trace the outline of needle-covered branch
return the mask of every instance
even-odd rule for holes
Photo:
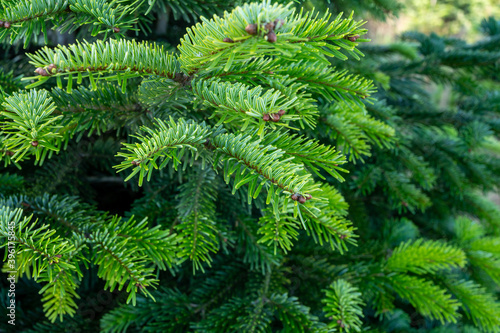
[[[45,47],[33,54],[29,54],[31,64],[37,67],[38,81],[30,85],[32,87],[43,83],[52,76],[57,77],[59,88],[62,88],[62,77],[67,77],[68,90],[70,90],[74,79],[79,84],[85,76],[90,79],[93,89],[97,89],[95,81],[100,79],[117,80],[122,89],[126,88],[127,79],[153,75],[173,79],[180,70],[178,62],[175,56],[166,52],[162,46],[152,43],[123,40],[113,40],[103,41],[99,40],[93,43],[81,42],[67,46],[59,46],[53,49]]]
[[[121,4],[117,1],[95,0],[37,0],[33,1],[21,0],[6,4],[0,11],[0,21],[4,22],[0,28],[0,43],[10,37],[10,44],[24,39],[24,47],[27,47],[32,38],[42,34],[47,43],[47,30],[52,29],[57,29],[62,32],[74,32],[78,27],[89,25],[88,29],[93,37],[103,33],[107,36],[108,34],[121,35],[128,29],[132,29],[137,20],[131,14],[133,7]]]

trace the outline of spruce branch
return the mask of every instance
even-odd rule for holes
[[[75,239],[75,249],[64,259],[68,262],[72,261],[74,264],[74,269],[69,269],[68,267],[62,268],[55,266],[58,271],[53,272],[43,272],[39,279],[40,282],[48,282],[38,293],[43,294],[42,299],[44,311],[47,317],[51,322],[55,322],[58,315],[61,322],[63,321],[63,315],[68,314],[73,317],[78,307],[74,299],[80,298],[76,291],[83,276],[78,263],[86,261],[81,252],[86,246],[83,236]]]
[[[34,1],[20,0],[6,5],[0,13],[0,20],[8,23],[8,27],[0,27],[0,42],[10,37],[10,42],[14,43],[24,38],[24,47],[27,47],[32,37],[43,33],[46,44],[48,28],[57,29],[63,32],[72,32],[79,26],[90,25],[89,30],[92,36],[104,33],[106,37],[110,33],[119,35],[132,28],[138,19],[131,16],[132,7],[124,6],[117,1],[95,0],[38,0]]]
[[[389,282],[398,295],[409,302],[423,315],[438,320],[443,323],[446,322],[457,322],[459,315],[457,311],[460,305],[458,301],[454,299],[443,289],[434,284],[430,281],[422,278],[401,274],[397,274],[389,277]]]
[[[140,128],[149,135],[137,135],[139,142],[134,144],[124,143],[124,152],[120,152],[116,155],[126,159],[119,165],[114,167],[120,172],[134,166],[133,172],[126,178],[126,182],[136,174],[139,173],[139,185],[140,187],[147,172],[147,180],[150,180],[153,169],[163,169],[172,158],[174,167],[176,170],[186,150],[190,150],[194,153],[198,151],[198,147],[205,143],[212,131],[204,123],[199,124],[181,119],[176,122],[171,117],[169,123],[167,123],[158,118],[156,128],[142,127]]]
[[[324,145],[315,140],[311,140],[299,135],[290,133],[289,131],[275,131],[265,134],[261,144],[274,146],[281,150],[285,151],[286,156],[294,157],[294,161],[300,162],[306,166],[318,176],[323,179],[326,178],[318,172],[320,168],[327,172],[340,181],[345,180],[338,171],[346,171],[338,166],[345,163],[345,158],[341,153],[336,151],[333,147]]]
[[[403,272],[412,272],[417,274],[434,273],[439,270],[462,267],[466,264],[466,255],[461,249],[445,243],[434,241],[426,241],[419,239],[414,242],[410,241],[403,243],[394,250],[387,261],[387,269],[392,271]]]
[[[500,327],[500,306],[498,301],[493,295],[478,284],[470,280],[451,279],[446,279],[446,285],[462,304],[462,306],[467,316],[472,319],[474,323],[480,327],[486,332],[498,332],[498,328]]]
[[[126,240],[128,244],[132,244],[137,247],[137,251],[143,254],[138,253],[136,257],[146,257],[162,270],[172,267],[175,262],[175,257],[177,241],[177,235],[172,233],[168,230],[162,230],[160,224],[149,229],[147,219],[137,221],[133,216],[125,221],[119,218],[113,219],[107,223],[107,227],[115,233],[118,237]]]
[[[262,131],[266,122],[270,120],[270,115],[278,115],[279,110],[287,110],[297,105],[297,98],[287,98],[279,91],[272,89],[266,91],[260,86],[251,89],[250,87],[240,83],[232,84],[228,82],[222,82],[219,80],[198,80],[192,82],[193,94],[205,103],[204,104],[214,107],[220,115],[220,122],[243,121],[242,130],[251,124],[259,127]],[[301,115],[297,115],[285,113],[284,116],[278,116],[279,121],[278,123],[301,119]]]
[[[75,249],[74,244],[59,236],[53,237],[57,232],[45,224],[35,229],[36,222],[31,221],[32,217],[23,217],[21,208],[12,209],[8,206],[2,205],[0,208],[0,235],[3,241],[1,247],[7,247],[9,243],[15,243],[19,246],[16,251],[20,256],[17,258],[15,267],[10,267],[12,271],[16,271],[17,275],[20,276],[30,271],[30,265],[32,268],[32,277],[37,281],[44,272],[52,277],[56,273],[64,269],[75,270],[75,265],[66,260]]]
[[[45,158],[53,152],[59,150],[59,146],[63,137],[59,132],[60,126],[56,122],[61,117],[52,115],[55,109],[55,105],[49,96],[47,91],[41,90],[32,90],[32,91],[20,93],[14,93],[10,96],[6,98],[2,105],[6,109],[0,113],[7,121],[2,122],[1,130],[5,133],[5,137],[2,143],[2,148],[14,152],[12,157],[16,162],[21,160],[28,153],[35,155],[37,162],[41,164]]]
[[[259,3],[253,3],[238,7],[230,13],[225,13],[223,18],[216,16],[211,20],[203,19],[203,23],[188,30],[187,34],[182,40],[179,48],[181,55],[179,59],[184,69],[190,74],[196,73],[202,69],[210,69],[224,64],[224,70],[228,72],[233,64],[247,61],[249,56],[258,57],[273,56],[291,58],[319,60],[325,62],[327,57],[337,57],[343,60],[348,58],[338,50],[343,50],[348,54],[357,59],[363,54],[355,48],[358,43],[345,40],[344,37],[357,36],[364,34],[367,30],[361,28],[364,22],[357,22],[352,19],[352,15],[346,19],[341,19],[342,14],[330,23],[331,14],[327,12],[322,18],[313,17],[311,12],[295,14],[290,5],[284,6],[266,1]],[[265,28],[265,24],[272,22],[275,26],[277,40],[270,40],[267,34],[264,39],[264,33],[269,33],[269,29]],[[255,29],[249,32],[245,30],[250,24],[255,24]],[[231,39],[234,43],[223,42],[225,37]],[[357,42],[368,41],[359,38]],[[265,16],[267,22],[262,21]]]
[[[62,77],[67,76],[68,90],[75,78],[79,84],[84,77],[89,77],[93,90],[97,89],[96,80],[102,79],[111,80],[116,80],[125,92],[127,80],[131,78],[154,75],[167,78],[174,79],[176,73],[180,72],[178,62],[175,56],[164,51],[163,46],[151,43],[122,40],[110,40],[106,41],[99,40],[93,43],[81,42],[67,46],[59,46],[53,49],[45,47],[33,54],[28,54],[31,64],[38,68],[36,73],[43,73],[38,77],[38,81],[27,87],[32,87],[43,83],[52,76],[58,79],[59,88],[62,88]]]
[[[224,179],[228,184],[233,173],[235,177],[233,188],[233,194],[240,186],[247,185],[249,189],[248,196],[249,201],[258,196],[263,188],[267,190],[266,204],[272,203],[275,215],[279,218],[280,194],[303,196],[319,191],[319,185],[312,183],[312,175],[305,173],[302,165],[291,162],[291,158],[283,159],[285,152],[270,145],[261,145],[260,141],[251,136],[228,134],[221,134],[214,137],[210,144],[216,148],[214,154],[214,166],[222,165]],[[296,200],[294,214],[296,217],[300,209]],[[286,206],[287,197],[282,205]]]
[[[126,286],[126,290],[129,294],[127,300],[127,304],[131,301],[135,306],[137,292],[140,291],[151,298],[152,296],[147,287],[154,287],[158,282],[153,274],[154,268],[148,265],[148,259],[144,257],[144,253],[139,248],[137,244],[129,244],[128,237],[117,238],[113,230],[106,228],[93,233],[89,236],[93,246],[92,257],[92,262],[100,267],[96,274],[106,282],[105,289],[112,291],[116,289],[121,290]],[[119,219],[117,216],[112,219]],[[115,224],[112,221],[111,225]]]
[[[295,78],[297,82],[307,84],[307,89],[315,94],[323,97],[328,101],[346,102],[360,106],[362,105],[362,100],[366,99],[375,92],[373,82],[362,77],[350,74],[345,70],[339,70],[333,67],[328,67],[318,70],[318,68],[322,68],[322,62],[318,61],[300,61],[293,63],[289,63],[277,69],[273,70],[273,73]]]
[[[322,301],[325,305],[323,310],[331,322],[329,323],[329,327],[335,328],[342,332],[360,332],[362,325],[361,317],[363,316],[361,306],[364,305],[359,290],[348,282],[342,279],[339,279],[332,283],[325,292],[326,296]]]
[[[282,239],[275,234],[274,241],[275,239],[274,254],[268,245],[269,244],[262,244],[268,239],[258,239],[257,233],[262,233],[258,230],[254,219],[241,217],[236,220],[235,226],[237,229],[238,238],[236,242],[238,245],[238,250],[243,253],[243,262],[250,265],[250,269],[253,270],[260,271],[263,275],[270,271],[273,266],[278,266],[281,258],[276,251],[276,243]],[[272,213],[265,216],[271,215],[268,221],[262,222],[262,218],[258,221],[265,227],[272,227],[274,221],[279,226],[286,224],[284,217],[278,222]],[[279,234],[285,239],[286,235]],[[291,241],[286,244],[291,246]]]
[[[284,324],[284,330],[291,332],[301,332],[299,333],[311,332],[326,333],[328,330],[325,324],[319,322],[317,317],[310,313],[310,309],[299,302],[297,297],[289,296],[286,294],[272,294],[269,298],[269,304],[274,307],[276,312],[275,316]]]
[[[178,233],[180,238],[179,243],[178,256],[181,262],[188,258],[193,262],[193,271],[200,270],[205,271],[201,262],[205,262],[210,266],[211,259],[210,252],[217,253],[219,246],[217,238],[215,203],[217,192],[217,183],[215,180],[215,174],[211,169],[198,167],[190,175],[189,181],[183,184],[179,188],[178,203],[177,208],[181,222],[175,228]]]

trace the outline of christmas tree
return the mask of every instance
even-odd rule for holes
[[[483,22],[484,39],[472,44],[456,39],[410,32],[391,45],[373,46],[364,37],[363,19],[337,13],[338,9],[379,16],[400,8],[396,2],[348,2],[339,6],[320,2],[316,12],[310,6],[266,1],[255,3],[184,0],[175,1],[27,0],[2,2],[0,36],[4,51],[0,64],[1,108],[0,236],[5,256],[4,273],[16,270],[16,327],[2,321],[2,327],[30,332],[413,332],[500,332],[500,304],[497,299],[500,280],[500,210],[485,194],[498,191],[500,182],[499,99],[500,22],[492,18]],[[7,315],[9,283],[4,277],[1,287],[3,308]]]

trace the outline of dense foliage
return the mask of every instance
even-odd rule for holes
[[[18,272],[16,330],[30,332],[334,332],[428,332],[500,332],[500,210],[485,194],[498,191],[500,182],[500,95],[499,91],[500,21],[483,20],[484,38],[476,43],[418,33],[406,33],[399,42],[383,46],[370,46],[361,20],[335,12],[350,9],[380,17],[401,7],[394,1],[351,1],[339,5],[317,2],[321,9],[328,7],[335,13],[311,11],[311,4],[281,4],[268,1],[248,4],[231,2],[232,9],[218,1],[152,1],[25,0],[2,2],[0,36],[4,52],[0,61],[1,107],[0,235],[2,248],[7,249],[9,224],[15,222],[16,263]],[[2,309],[7,307],[7,281],[2,280]]]

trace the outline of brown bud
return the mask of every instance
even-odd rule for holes
[[[284,110],[279,110],[277,114],[280,116],[282,116],[287,112]]]
[[[4,22],[3,24],[4,28],[8,29],[9,28],[11,27],[11,23],[9,22]]]
[[[137,166],[141,163],[138,161],[133,160],[131,163],[132,165]]]
[[[31,144],[33,147],[37,147],[39,143],[37,142],[39,141],[32,141]]]
[[[361,36],[357,35],[353,35],[355,36],[348,36],[347,39],[352,42],[356,42],[356,40]]]
[[[263,120],[267,122],[268,121],[270,120],[270,115],[268,114],[264,114],[263,116]]]
[[[257,25],[255,24],[248,24],[245,29],[246,32],[251,35],[256,35],[257,33]]]
[[[347,236],[342,234],[338,237],[341,239],[345,239],[346,237]]]
[[[57,255],[55,255],[55,257],[60,258],[63,256],[59,254]]]
[[[270,31],[266,36],[267,36],[267,41],[271,43],[275,43],[277,40],[277,36],[275,32],[274,31]]]
[[[137,282],[136,287],[137,287],[141,289],[143,289],[144,288],[142,284],[138,283]]]
[[[55,64],[50,64],[47,68],[47,72],[50,74],[55,74],[57,72],[57,68]]]
[[[115,33],[119,33],[120,31],[121,30],[117,27],[113,27],[113,32]]]
[[[234,43],[234,41],[230,38],[227,37],[223,39],[223,42],[230,43]]]
[[[281,119],[280,118],[279,114],[271,114],[271,119],[273,122],[277,122]]]
[[[39,75],[44,76],[49,76],[48,72],[43,68],[38,68],[34,71]]]
[[[3,27],[4,21],[1,21],[0,19],[0,27]]]
[[[304,196],[300,196],[298,199],[299,203],[304,204],[306,202],[306,198]]]
[[[292,194],[291,197],[292,200],[297,201],[299,198],[300,197],[296,194]]]
[[[5,153],[5,155],[9,156],[13,156],[14,154],[14,152],[12,151],[7,150]]]
[[[269,22],[265,24],[264,27],[267,31],[274,31],[275,25],[275,23],[273,22]]]
[[[313,197],[309,194],[305,194],[306,201],[307,200],[311,200],[312,198]]]

